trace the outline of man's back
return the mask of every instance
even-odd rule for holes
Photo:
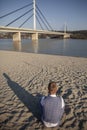
[[[54,123],[58,123],[60,121],[63,110],[62,112],[62,101],[61,97],[57,97],[47,96],[43,101],[43,120],[47,122]]]

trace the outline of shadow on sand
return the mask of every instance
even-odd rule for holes
[[[39,120],[41,120],[41,108],[40,103],[41,97],[44,95],[42,95],[38,93],[37,92],[36,96],[34,96],[28,92],[17,83],[11,80],[11,78],[5,73],[3,73],[3,76],[6,78],[8,85],[13,91],[20,100],[29,110],[30,111],[31,111],[34,116]]]

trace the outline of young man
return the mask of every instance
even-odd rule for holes
[[[48,86],[48,96],[46,97],[42,97],[41,101],[42,111],[42,120],[45,126],[48,127],[57,127],[55,126],[59,125],[61,119],[64,112],[64,106],[65,106],[63,98],[60,96],[56,96],[56,93],[58,89],[57,88],[56,82],[50,82]]]

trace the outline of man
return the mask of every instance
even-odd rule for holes
[[[46,97],[42,97],[41,101],[42,111],[42,120],[45,126],[48,127],[57,127],[55,126],[59,125],[61,119],[64,111],[64,106],[65,106],[63,98],[60,96],[56,96],[56,94],[58,89],[57,88],[56,82],[50,82],[48,86],[48,96]]]

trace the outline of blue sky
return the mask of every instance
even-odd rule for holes
[[[68,30],[87,30],[87,0],[36,0],[36,2],[38,6],[43,13],[50,24],[54,30],[63,30],[65,22],[67,25]],[[28,4],[32,2],[32,0],[0,0],[0,16],[1,16],[14,10],[22,7],[23,6]],[[31,6],[30,6],[13,14],[2,19],[0,19],[0,26],[4,26],[13,20],[27,11],[33,7]],[[10,26],[17,27],[21,25],[32,13],[33,12],[31,12],[16,22],[10,25]],[[29,28],[33,28],[33,18],[32,18],[22,27]],[[40,29],[39,23],[38,25],[37,23],[37,28]]]

